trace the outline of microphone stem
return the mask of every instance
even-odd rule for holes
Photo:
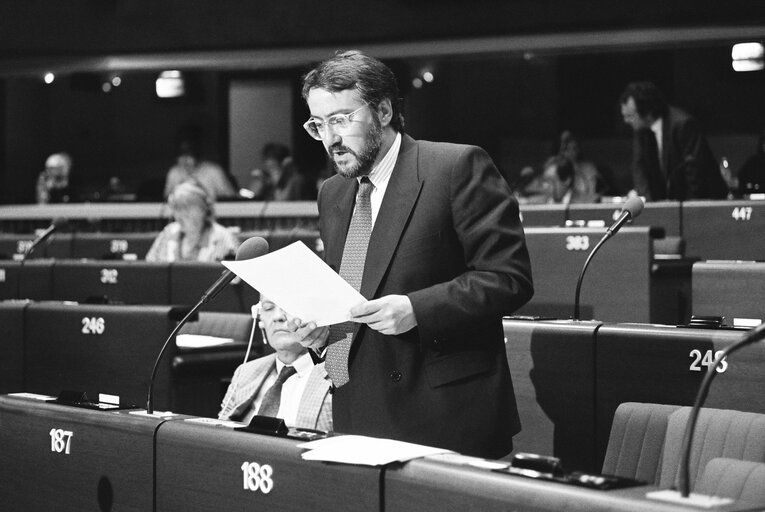
[[[170,342],[175,336],[182,326],[188,321],[190,317],[198,311],[203,304],[201,301],[196,304],[176,326],[172,331],[164,343],[154,364],[150,380],[147,401],[147,414],[153,414],[153,392],[154,384],[160,361],[166,350]]]
[[[594,255],[598,250],[613,234],[609,229],[588,256],[578,278],[575,295],[574,320],[580,320],[580,293],[584,275]]]
[[[741,340],[719,352],[712,365],[709,366],[706,374],[701,384],[687,422],[683,440],[682,450],[681,465],[678,475],[678,485],[682,497],[688,497],[690,493],[690,469],[689,471],[691,450],[696,425],[701,408],[705,401],[713,379],[717,373],[717,369],[723,359],[735,351],[745,346],[758,340],[765,331],[765,322],[751,331]]]

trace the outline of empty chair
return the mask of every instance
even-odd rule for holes
[[[699,415],[692,446],[689,468],[690,489],[695,490],[695,483],[706,466],[712,459],[720,457],[758,462],[765,462],[765,414],[761,414],[722,409],[702,408]],[[670,415],[667,429],[660,472],[659,486],[663,488],[672,487],[676,482],[679,471],[683,439],[687,421],[691,408],[683,407]]]
[[[725,458],[713,458],[707,465],[696,486],[695,492],[703,494],[726,497],[749,502],[754,504],[765,505],[765,463]]]
[[[629,402],[620,404],[615,413],[603,467],[603,473],[644,481],[650,484],[657,484],[659,480],[659,473],[669,418],[681,406],[646,403]]]

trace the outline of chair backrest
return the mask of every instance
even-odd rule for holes
[[[681,406],[646,403],[627,402],[619,405],[614,416],[602,472],[608,474],[645,481],[651,484],[658,484],[667,427],[670,415],[678,410]]]
[[[720,457],[757,462],[765,462],[765,414],[761,414],[722,409],[702,408],[699,415],[690,456],[689,473],[691,489],[694,489],[700,474],[712,459]],[[667,431],[664,442],[663,457],[658,485],[663,488],[669,488],[675,484],[679,470],[682,446],[687,421],[691,407],[682,407],[671,414],[667,427]]]
[[[702,494],[727,497],[760,505],[765,505],[765,463],[725,458],[713,458],[706,466],[702,475],[697,483],[695,491]]]

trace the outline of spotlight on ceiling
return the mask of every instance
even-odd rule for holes
[[[738,72],[755,71],[762,70],[765,66],[765,49],[762,43],[756,42],[748,42],[746,43],[740,43],[733,45],[731,53],[732,61],[732,68]]]
[[[159,98],[175,98],[184,96],[186,92],[185,85],[185,81],[181,71],[175,70],[169,70],[167,71],[163,71],[156,80],[155,84],[156,94]]]

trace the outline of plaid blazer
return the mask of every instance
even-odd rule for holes
[[[238,420],[245,414],[270,372],[274,370],[276,363],[276,354],[271,354],[242,364],[238,367],[233,376],[232,381],[222,402],[218,417],[222,420]],[[332,412],[332,396],[330,392],[331,382],[325,369],[324,362],[314,366],[299,404],[295,427],[329,431],[333,431]]]

